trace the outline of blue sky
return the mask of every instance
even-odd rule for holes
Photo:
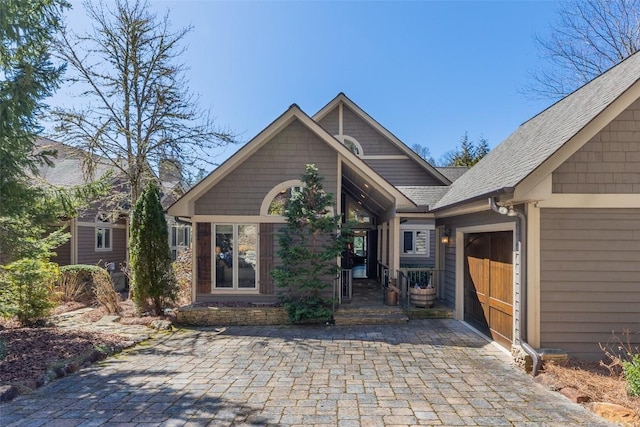
[[[544,36],[555,17],[555,3],[543,1],[463,2],[273,2],[201,1],[150,1],[151,7],[160,14],[170,8],[170,18],[174,29],[192,24],[195,29],[183,40],[187,51],[180,59],[189,66],[187,77],[192,91],[200,95],[200,105],[211,110],[220,125],[241,134],[242,141],[248,141],[295,102],[311,116],[341,91],[409,146],[417,143],[427,146],[436,159],[456,146],[466,130],[473,141],[484,135],[492,148],[504,139],[523,122],[546,107],[551,101],[531,101],[519,92],[529,81],[529,72],[543,64],[533,40],[534,33]],[[74,9],[68,15],[67,25],[71,28],[86,28],[87,24],[80,2],[73,1]],[[49,103],[56,105],[76,102],[62,89]],[[218,156],[220,161],[231,155],[235,147]]]

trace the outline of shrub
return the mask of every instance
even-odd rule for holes
[[[54,304],[50,299],[51,291],[60,274],[60,270],[57,265],[46,260],[27,258],[23,258],[4,266],[0,275],[0,314],[5,317],[15,316],[23,325],[30,325],[47,316]]]
[[[631,343],[630,333],[628,330],[624,330],[621,335],[612,334],[612,336],[606,344],[600,344],[600,348],[604,352],[607,362],[601,360],[600,365],[608,368],[611,374],[619,374],[621,370],[627,384],[627,389],[630,396],[640,396],[640,353],[638,347],[634,347]]]
[[[307,297],[304,297],[285,299],[284,306],[287,312],[289,320],[293,323],[298,323],[306,321],[313,322],[322,321],[330,319],[332,315],[332,306],[331,301],[320,297],[311,296]]]
[[[192,249],[188,249],[179,252],[176,261],[173,262],[173,272],[178,289],[175,303],[179,306],[187,305],[191,303],[192,269]]]
[[[628,393],[632,396],[640,396],[640,355],[634,354],[630,361],[626,361],[622,362],[622,365],[625,379],[627,383]]]
[[[106,270],[99,269],[99,271],[92,272],[92,276],[94,285],[94,293],[99,304],[104,307],[108,314],[120,314],[121,310],[120,303],[120,296],[114,289],[111,281],[110,276]]]
[[[71,265],[60,267],[60,276],[55,287],[55,292],[56,300],[64,302],[77,301],[84,297],[89,295],[93,286],[93,281],[92,276],[95,272],[103,270],[100,267],[92,265]]]
[[[167,299],[175,300],[176,287],[171,266],[171,256],[169,244],[167,224],[160,200],[160,193],[156,185],[150,184],[143,192],[136,202],[132,212],[129,243],[130,251],[131,273],[132,278],[131,283],[132,299],[139,315],[150,302],[156,314],[161,314],[163,305]]]
[[[81,280],[85,280],[89,281],[93,272],[104,271],[104,269],[96,265],[74,264],[76,265],[71,265],[61,266],[60,270],[62,274],[74,274],[78,275]]]

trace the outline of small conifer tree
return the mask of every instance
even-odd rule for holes
[[[333,195],[325,192],[322,185],[322,179],[315,165],[309,164],[301,180],[303,184],[301,192],[295,195],[287,202],[284,215],[288,223],[280,233],[278,254],[281,264],[271,272],[277,286],[285,290],[284,302],[291,322],[295,322],[312,320],[319,321],[328,320],[331,316],[331,298],[327,296],[327,292],[339,270],[337,260],[345,246],[348,233],[345,226],[341,227],[341,216],[331,214],[333,203]]]
[[[139,314],[151,301],[155,314],[160,314],[165,300],[175,298],[175,283],[172,270],[167,224],[160,201],[160,192],[154,184],[150,184],[144,191],[136,203],[132,213],[130,237],[130,256],[132,280],[132,299]]]

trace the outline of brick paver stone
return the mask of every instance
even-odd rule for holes
[[[306,426],[412,426],[416,425],[537,426],[604,426],[611,425],[556,393],[545,390],[512,364],[508,355],[458,322],[451,320],[416,320],[404,325],[382,326],[271,326],[229,327],[220,333],[211,329],[188,329],[154,338],[149,346],[135,348],[0,406],[0,426]]]

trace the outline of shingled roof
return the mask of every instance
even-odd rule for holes
[[[448,191],[449,187],[447,186],[397,186],[398,189],[418,206],[427,207],[432,207]]]
[[[50,184],[58,186],[75,186],[87,184],[89,178],[83,174],[83,159],[87,154],[80,149],[46,138],[40,138],[35,142],[39,150],[55,150],[57,155],[53,160],[53,166],[49,166],[44,164],[39,167],[39,177],[43,179]],[[94,169],[93,179],[97,179],[103,177],[106,173],[112,169],[106,160],[99,159]]]
[[[519,128],[478,163],[453,183],[448,193],[434,206],[436,210],[503,191],[510,191],[595,118],[608,106],[640,79],[640,54],[636,53],[523,124]]]

